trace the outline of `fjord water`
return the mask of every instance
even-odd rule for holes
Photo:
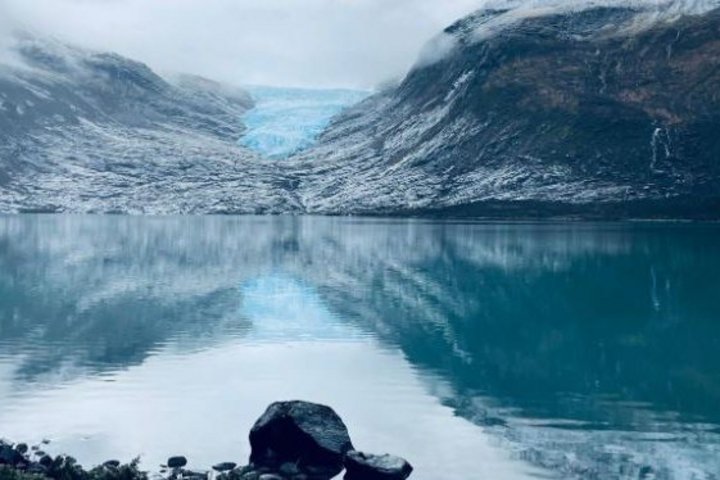
[[[0,219],[0,437],[34,442],[50,438],[49,452],[70,452],[87,464],[142,455],[145,468],[153,469],[171,454],[188,454],[192,466],[203,467],[225,460],[243,461],[249,453],[247,431],[270,401],[297,398],[331,404],[346,421],[357,448],[404,455],[416,466],[415,479],[629,478],[714,479],[720,467],[720,226],[696,224],[517,224],[297,217],[181,217],[173,218],[14,216]]]

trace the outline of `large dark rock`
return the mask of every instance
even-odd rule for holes
[[[345,463],[346,471],[345,480],[404,480],[408,478],[414,469],[407,461],[402,458],[390,455],[376,455],[355,451],[351,451],[346,454]]]
[[[353,448],[346,426],[338,415],[328,406],[299,401],[274,402],[257,421],[250,432],[250,441],[252,449],[250,461],[255,465],[277,468],[282,464],[290,462],[296,464],[300,470],[311,474],[315,477],[330,478],[341,472],[343,468],[343,456]]]

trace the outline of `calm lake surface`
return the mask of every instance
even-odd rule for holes
[[[87,464],[142,455],[144,467],[153,470],[171,454],[187,454],[192,466],[203,468],[223,460],[245,461],[249,453],[247,432],[269,403],[281,399],[302,399],[331,404],[344,419],[358,449],[404,455],[416,466],[416,480],[560,478],[640,479],[717,479],[720,471],[720,226],[689,224],[514,224],[292,217],[135,218],[131,217],[0,216],[0,437],[33,442],[49,438],[48,452],[70,452]]]

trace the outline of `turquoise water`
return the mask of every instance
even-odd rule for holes
[[[404,455],[417,467],[412,478],[519,479],[531,478],[670,479],[716,479],[720,467],[720,225],[665,224],[502,224],[298,217],[182,217],[172,218],[18,216],[0,217],[0,436],[29,442],[50,438],[50,452],[71,452],[87,464],[139,455],[151,470],[172,454],[186,454],[197,468],[228,460],[243,462],[249,453],[247,431],[269,402],[296,397],[331,404],[342,415],[358,448]]]
[[[328,125],[331,119],[345,108],[354,104],[366,97],[370,93],[362,91],[335,89],[331,90],[267,87],[246,87],[256,102],[256,107],[246,113],[242,119],[247,129],[239,143],[271,158],[282,158],[311,146]]]

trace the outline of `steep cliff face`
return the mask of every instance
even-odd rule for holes
[[[657,12],[643,9],[606,7],[564,12],[497,10],[478,12],[451,26],[428,49],[425,58],[400,85],[373,97],[337,118],[315,148],[296,160],[301,167],[300,190],[306,209],[320,212],[450,212],[458,214],[501,216],[561,215],[606,216],[717,216],[720,211],[720,63],[720,9],[697,15],[657,16]]]
[[[248,213],[293,210],[292,201],[283,188],[283,174],[236,144],[244,129],[240,118],[252,105],[252,98],[242,90],[197,77],[182,76],[169,80],[160,77],[145,65],[114,54],[92,52],[29,36],[20,36],[0,66],[0,210],[5,212],[44,211],[151,213],[203,213],[226,212]]]

